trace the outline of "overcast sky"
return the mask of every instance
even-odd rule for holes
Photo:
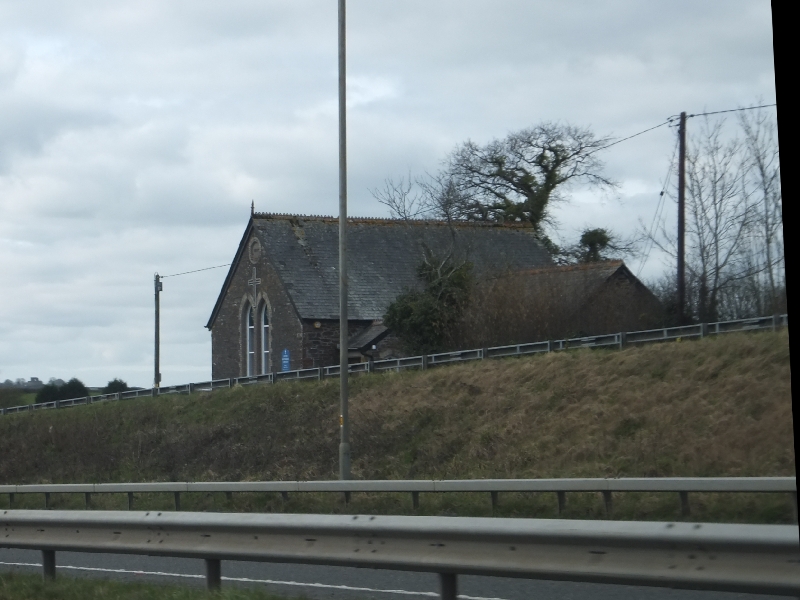
[[[171,274],[232,261],[254,199],[257,211],[337,215],[337,12],[335,0],[175,0],[97,1],[0,0],[0,379],[78,377],[89,385],[102,385],[115,376],[139,386],[151,386],[153,353],[153,273]],[[386,216],[369,192],[387,177],[434,171],[453,146],[469,138],[480,143],[547,119],[591,127],[596,134],[623,137],[658,124],[681,111],[720,110],[775,100],[770,3],[766,0],[533,2],[529,0],[349,1],[348,6],[348,76],[349,214],[356,216]],[[623,184],[614,198],[576,189],[571,202],[558,208],[559,234],[569,240],[585,225],[606,226],[626,235],[634,231],[640,219],[650,223],[675,143],[675,130],[663,127],[604,151],[607,173]],[[204,328],[226,273],[226,268],[166,279],[162,296],[162,373],[165,386],[210,378],[210,333]],[[666,266],[655,253],[641,270],[643,278],[656,277]]]

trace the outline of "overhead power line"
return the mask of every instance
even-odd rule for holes
[[[167,275],[163,275],[159,278],[173,277],[188,274],[209,270],[224,267],[229,266],[233,263],[228,263],[226,264],[220,265],[189,271],[175,274]]]
[[[605,146],[593,150],[589,154],[597,152],[611,147],[667,125],[670,125],[680,117],[676,115],[670,117],[663,122],[643,130],[610,143]],[[776,102],[752,107],[743,107],[739,108],[688,114],[687,118],[699,116],[707,116],[719,114],[772,107],[777,106]],[[173,274],[160,276],[161,279],[189,274],[230,266],[232,262],[220,265],[214,266]],[[663,204],[663,198],[666,190],[661,190],[659,204]],[[656,214],[657,218],[660,207],[657,205]],[[668,177],[671,172],[672,166],[672,160],[671,162]]]
[[[669,125],[680,118],[677,114],[670,117],[663,122],[651,127],[613,142],[607,145],[589,152],[589,154],[597,152],[611,147],[618,144],[659,128],[665,125]],[[777,106],[776,102],[757,106],[706,112],[690,114],[687,115],[687,118],[699,116],[704,116],[749,110],[753,110],[757,109]]]
[[[773,107],[777,106],[776,102],[771,104],[768,104],[750,107],[745,107],[733,109],[728,109],[724,110],[690,114],[687,115],[687,118],[699,116],[704,116],[735,112],[758,109],[762,108]],[[675,120],[679,118],[678,116],[674,116],[669,118],[671,120]]]
[[[648,238],[645,242],[645,248],[644,257],[638,269],[637,276],[640,274],[647,261],[655,243],[654,238],[655,229],[660,218],[664,205],[664,198],[669,179],[674,165],[675,150],[673,152],[664,185],[659,195],[659,200],[657,204],[655,213],[648,234]],[[699,116],[706,116],[772,107],[776,107],[776,103],[770,103],[757,106],[747,107],[740,107],[740,108],[689,114],[685,114],[684,119]],[[671,125],[682,117],[680,115],[668,117],[667,122]],[[630,138],[663,125],[663,123],[654,127],[619,141],[623,141]],[[677,139],[676,141],[676,150],[677,148]]]
[[[634,134],[613,142],[607,145],[592,151],[591,153],[597,152],[608,148],[641,135],[650,131],[654,130],[670,123],[671,123],[671,118],[659,124]]]
[[[678,149],[678,140],[676,136],[676,140],[666,177],[665,177],[651,225],[645,243],[645,249],[644,256],[635,275],[639,277],[646,263],[655,244],[654,239],[656,229],[665,204],[664,200],[671,176],[675,163],[675,155]]]

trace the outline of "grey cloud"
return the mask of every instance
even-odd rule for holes
[[[70,109],[53,103],[46,103],[34,100],[23,103],[5,100],[0,95],[0,174],[7,172],[16,154],[39,154],[44,146],[58,136],[71,131],[90,128],[108,124],[110,120],[108,115],[91,111]]]
[[[84,375],[95,385],[119,375],[146,386],[152,375],[152,276],[229,262],[236,248],[253,198],[259,211],[337,214],[336,11],[335,2],[205,1],[109,3],[102,0],[59,2],[0,3],[0,240],[0,365],[3,377]],[[611,0],[603,2],[533,3],[525,1],[348,1],[349,144],[349,213],[368,216],[386,214],[368,192],[387,177],[435,170],[454,145],[469,138],[482,142],[548,118],[592,126],[598,134],[629,135],[682,110],[719,109],[774,97],[769,4],[760,0],[718,3]],[[640,218],[649,223],[674,142],[674,131],[663,128],[606,151],[607,172],[625,184],[618,199],[604,200],[575,189],[575,200],[556,209],[564,237],[590,222],[630,232]],[[163,338],[165,384],[209,377],[210,346],[205,324],[226,269],[165,280]],[[645,272],[660,273],[660,257],[653,257]]]

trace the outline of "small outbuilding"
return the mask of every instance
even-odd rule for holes
[[[659,299],[619,259],[581,264],[502,272],[476,281],[465,320],[468,325],[460,334],[461,343],[468,347],[478,347],[592,336],[626,331],[638,331],[663,326],[663,308]]]

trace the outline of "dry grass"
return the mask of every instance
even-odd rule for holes
[[[482,362],[432,371],[423,375],[408,373],[388,377],[383,385],[362,391],[353,399],[353,419],[370,450],[368,457],[356,453],[356,466],[364,477],[453,477],[465,475],[491,477],[794,475],[795,464],[792,422],[788,334],[738,335],[699,341],[645,346],[621,351],[580,350],[521,359]],[[393,463],[375,461],[376,454],[395,456]]]
[[[495,360],[429,370],[354,378],[351,400],[353,471],[356,478],[591,477],[616,476],[756,476],[795,475],[788,332],[747,334],[608,351],[581,350],[517,359]],[[0,418],[0,483],[179,480],[320,479],[337,477],[338,439],[338,380],[235,389],[208,394],[136,400]],[[191,500],[202,510],[236,509],[301,510],[323,506],[332,500],[294,499],[285,507],[278,497],[240,498],[230,505],[211,495]],[[472,502],[455,494],[425,501],[434,514],[476,514],[490,510],[486,497]],[[677,500],[630,496],[617,506],[634,515],[657,515],[672,510]],[[355,498],[353,507],[363,511],[410,511],[408,497]],[[554,510],[554,498],[515,500],[510,494],[504,504],[507,515]],[[754,499],[742,499],[735,509],[711,495],[696,501],[714,511],[748,511]],[[591,516],[602,509],[596,499],[571,501],[577,516]],[[775,520],[790,519],[791,508],[771,508]]]

